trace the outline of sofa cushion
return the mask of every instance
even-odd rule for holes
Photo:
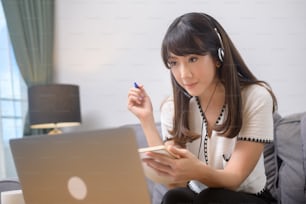
[[[124,127],[129,127],[133,129],[135,133],[137,142],[138,143],[138,147],[141,148],[146,147],[148,146],[147,141],[142,128],[140,124],[128,124],[123,126]],[[161,128],[160,123],[156,123],[157,130],[160,132],[161,132]]]
[[[264,158],[266,177],[267,177],[266,188],[270,192],[274,199],[278,198],[277,197],[276,187],[275,187],[277,179],[278,173],[277,161],[276,159],[275,146],[274,142],[272,142],[266,144],[264,150]],[[274,126],[274,136],[276,135],[276,131],[279,124],[282,118],[280,114],[277,112],[275,112],[273,116]]]
[[[13,190],[20,190],[21,188],[21,186],[18,180],[16,179],[7,179],[3,180],[0,180],[0,192],[8,191]]]
[[[156,183],[154,186],[153,190],[152,194],[153,192],[152,199],[152,204],[159,204],[161,203],[165,193],[168,191],[168,188],[165,186],[161,184]]]
[[[303,157],[303,151],[302,140],[301,129],[303,129],[301,126],[301,119],[306,116],[306,113],[298,113],[300,114],[295,114],[282,118],[276,128],[275,142],[275,151],[277,156],[278,172],[278,180],[276,180],[276,188],[278,200],[281,203],[288,203],[292,204],[299,203],[306,203],[305,192],[305,178],[304,164],[305,160]]]
[[[303,162],[304,172],[306,175],[306,116],[305,114],[301,120],[301,128],[302,144],[303,158]],[[303,179],[305,179],[304,186],[304,198],[306,201],[306,178]]]

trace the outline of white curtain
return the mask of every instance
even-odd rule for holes
[[[0,139],[1,137],[0,144],[0,179],[5,177],[5,166],[4,157],[3,144],[2,135],[0,132]],[[1,125],[0,127],[1,129]]]
[[[25,84],[22,78],[15,60],[14,54],[13,54],[11,42],[9,38],[7,27],[2,7],[2,1],[0,0],[0,70],[0,179],[14,177],[16,177],[16,173],[14,164],[10,150],[9,144],[9,140],[13,138],[23,137],[23,130],[25,113],[27,109],[27,89]]]

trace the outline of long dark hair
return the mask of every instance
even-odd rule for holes
[[[257,84],[265,86],[272,96],[274,103],[274,108],[277,107],[276,97],[267,83],[259,80],[254,76],[245,63],[229,37],[221,25],[212,17],[203,13],[187,13],[175,19],[173,23],[169,26],[162,43],[162,56],[165,66],[169,69],[168,60],[171,53],[180,56],[191,54],[205,55],[209,54],[214,58],[220,61],[222,65],[218,69],[217,73],[221,82],[225,88],[225,103],[228,108],[228,112],[224,122],[221,125],[214,127],[222,135],[229,138],[235,137],[240,131],[242,124],[242,108],[241,89],[252,84]],[[170,132],[174,137],[175,142],[185,147],[186,142],[191,141],[199,137],[199,135],[190,131],[188,121],[189,104],[190,98],[184,92],[183,88],[179,86],[172,74],[171,74],[174,102],[174,109],[173,128]],[[224,57],[220,59],[218,52],[218,48],[222,48],[224,52]]]

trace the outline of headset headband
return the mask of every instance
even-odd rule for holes
[[[224,56],[224,48],[221,35],[219,34],[221,33],[219,33],[217,28],[213,22],[212,18],[208,15],[207,14],[203,14],[203,15],[207,20],[213,28],[219,40],[221,46],[222,47],[218,48],[218,57],[221,62],[223,62]]]

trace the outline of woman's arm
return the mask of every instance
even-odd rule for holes
[[[145,135],[149,146],[161,145],[163,143],[156,126],[153,114],[153,109],[150,98],[145,91],[143,85],[138,85],[138,88],[131,88],[128,95],[128,109],[139,119]]]
[[[141,125],[147,140],[148,146],[153,146],[162,145],[163,143],[163,142],[159,133],[157,129],[155,121],[152,113],[152,117],[141,121]]]
[[[229,161],[224,169],[213,169],[207,166],[202,164],[203,171],[202,172],[201,167],[197,169],[197,172],[194,179],[200,181],[210,187],[221,187],[234,190],[238,188],[241,184],[250,174],[256,165],[262,153],[264,148],[264,144],[255,142],[245,141],[238,141]]]
[[[170,159],[161,155],[155,154],[151,152],[147,154],[155,160],[146,160],[147,164],[158,171],[160,175],[166,175],[172,177],[174,183],[185,183],[190,180],[197,180],[210,187],[214,187],[232,189],[238,188],[251,172],[257,163],[264,148],[264,144],[260,143],[245,141],[238,141],[231,158],[224,169],[215,169],[210,167],[203,162],[199,160],[192,153],[185,149],[177,148],[173,146],[168,146],[168,151],[179,156],[179,159]]]

